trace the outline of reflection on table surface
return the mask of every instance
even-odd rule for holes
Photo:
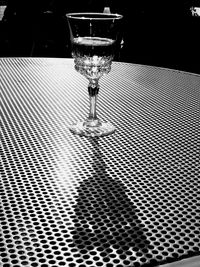
[[[117,128],[116,133],[107,137],[91,139],[72,135],[66,126],[76,119],[85,117],[88,105],[87,80],[76,72],[71,59],[25,58],[0,58],[1,117],[1,156],[2,160],[0,186],[0,223],[1,227],[0,238],[0,260],[2,267],[31,266],[35,267],[74,266],[84,267],[93,266],[154,266],[177,261],[199,255],[200,232],[199,227],[199,100],[200,76],[180,71],[126,63],[113,62],[111,72],[101,79],[98,103],[98,110],[102,117],[113,122]]]

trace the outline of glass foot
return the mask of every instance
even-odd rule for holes
[[[102,122],[100,123],[96,126],[89,126],[84,122],[77,122],[77,123],[70,126],[69,125],[69,130],[73,133],[82,136],[92,137],[96,137],[105,136],[114,133],[115,129],[116,129],[111,123],[107,122]]]

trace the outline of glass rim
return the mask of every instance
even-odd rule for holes
[[[71,12],[73,13],[67,13],[65,17],[79,20],[108,20],[119,19],[123,18],[123,15],[116,13],[111,13],[89,12]]]

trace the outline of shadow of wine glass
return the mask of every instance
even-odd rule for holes
[[[132,261],[137,260],[138,255],[141,257],[146,255],[150,249],[149,246],[150,244],[145,233],[146,230],[136,212],[136,207],[127,194],[127,190],[128,190],[120,178],[116,177],[112,178],[107,172],[107,166],[102,153],[98,138],[93,138],[91,141],[93,149],[92,166],[93,171],[91,177],[81,182],[78,189],[78,195],[74,209],[75,214],[74,219],[73,243],[80,253],[85,254],[93,250],[98,251],[105,261],[111,257],[116,257],[122,260],[131,259]]]

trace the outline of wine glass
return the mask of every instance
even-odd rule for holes
[[[116,51],[120,49],[121,33],[120,29],[121,27],[122,15],[118,14],[92,13],[68,13],[66,15],[70,31],[70,36],[72,51],[72,57],[74,58],[75,68],[78,72],[86,77],[89,81],[88,88],[90,103],[89,116],[83,121],[79,121],[69,126],[70,131],[76,134],[84,136],[92,137],[109,135],[115,131],[115,127],[109,122],[101,120],[97,117],[96,109],[97,97],[99,90],[99,80],[104,74],[108,74],[111,69],[111,64]]]

